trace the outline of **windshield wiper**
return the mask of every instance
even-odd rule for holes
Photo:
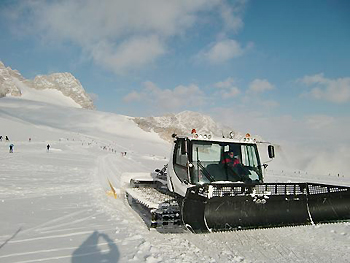
[[[204,174],[206,178],[211,182],[215,181],[215,179],[206,169],[202,164],[200,160],[197,161],[198,166],[201,170],[203,174],[203,176]]]

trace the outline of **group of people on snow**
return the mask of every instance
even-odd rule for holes
[[[10,144],[9,147],[9,152],[12,153],[13,153],[14,144]],[[8,136],[6,134],[5,138],[5,141],[10,141]],[[1,134],[0,136],[0,141],[4,140],[3,139],[3,137]]]
[[[6,134],[5,139],[6,141],[10,141],[7,135]],[[3,136],[1,134],[0,136],[0,141],[4,140],[3,139]]]
[[[9,153],[13,153],[14,151],[14,145],[12,142],[9,146]],[[49,151],[51,146],[49,145],[51,144],[47,144],[46,148],[47,150],[48,153]],[[8,137],[9,136],[5,136],[5,140],[8,141],[10,141]],[[4,140],[3,139],[3,137],[1,134],[0,136],[0,141]],[[29,142],[31,142],[31,138],[29,138]]]
[[[13,153],[14,145],[15,144],[10,144],[9,147],[9,153]],[[49,152],[51,146],[48,144],[47,143],[46,149],[47,147],[47,152]]]

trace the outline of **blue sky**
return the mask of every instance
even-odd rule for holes
[[[133,116],[147,116],[191,110],[208,114],[218,121],[240,130],[262,135],[266,138],[282,139],[285,135],[302,141],[306,134],[329,140],[334,136],[344,137],[350,130],[350,0],[297,0],[291,1],[269,0],[262,1],[186,0],[166,1],[158,0],[102,1],[86,0],[68,1],[17,1],[1,0],[0,5],[0,59],[5,65],[18,70],[25,78],[33,78],[37,75],[58,72],[70,72],[81,82],[86,91],[92,95],[98,110]]]

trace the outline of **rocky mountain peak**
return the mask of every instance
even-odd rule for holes
[[[82,106],[82,108],[90,109],[94,109],[93,101],[83,88],[80,82],[70,73],[64,72],[66,73],[55,73],[48,75],[39,75],[34,78],[33,83],[35,88],[40,90],[49,88],[50,89],[55,89],[61,91],[64,95],[73,99],[77,103]]]
[[[94,109],[93,101],[90,97],[85,91],[80,82],[70,73],[55,73],[48,75],[39,75],[34,78],[34,80],[28,80],[23,77],[17,70],[13,70],[9,67],[5,67],[5,66],[0,60],[0,98],[10,95],[11,96],[22,96],[21,87],[23,84],[27,87],[38,90],[50,89],[54,89],[60,91],[64,95],[72,99],[79,105],[83,108],[90,109]]]
[[[132,119],[137,123],[139,127],[146,131],[153,131],[159,134],[159,136],[165,140],[170,141],[172,140],[171,135],[174,133],[181,135],[186,135],[191,133],[192,129],[196,129],[197,133],[202,134],[209,134],[220,137],[223,134],[227,134],[232,130],[228,127],[222,125],[215,122],[210,116],[204,115],[198,112],[185,111],[175,114],[169,114],[159,117],[137,117]]]
[[[9,94],[9,95],[14,96],[21,96],[21,91],[17,85],[15,84],[15,80],[20,80],[20,81],[24,79],[19,73],[18,71],[13,70],[9,67],[6,68],[4,64],[0,61],[0,98],[5,96]]]

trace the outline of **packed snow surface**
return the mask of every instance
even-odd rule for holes
[[[140,218],[129,206],[124,197],[124,190],[132,173],[147,174],[167,163],[171,148],[169,143],[159,138],[157,134],[143,131],[129,117],[119,115],[73,108],[67,108],[23,99],[3,98],[0,102],[0,135],[9,137],[10,141],[1,140],[0,145],[0,263],[57,262],[91,263],[102,262],[303,262],[349,262],[350,246],[350,222],[329,224],[204,234],[183,233],[179,234],[163,234],[153,230],[149,230]],[[349,177],[343,176],[315,174],[290,170],[270,170],[266,173],[266,182],[305,181],[350,185]],[[9,144],[14,144],[14,153],[9,153]],[[47,144],[51,145],[50,151],[46,149]]]

